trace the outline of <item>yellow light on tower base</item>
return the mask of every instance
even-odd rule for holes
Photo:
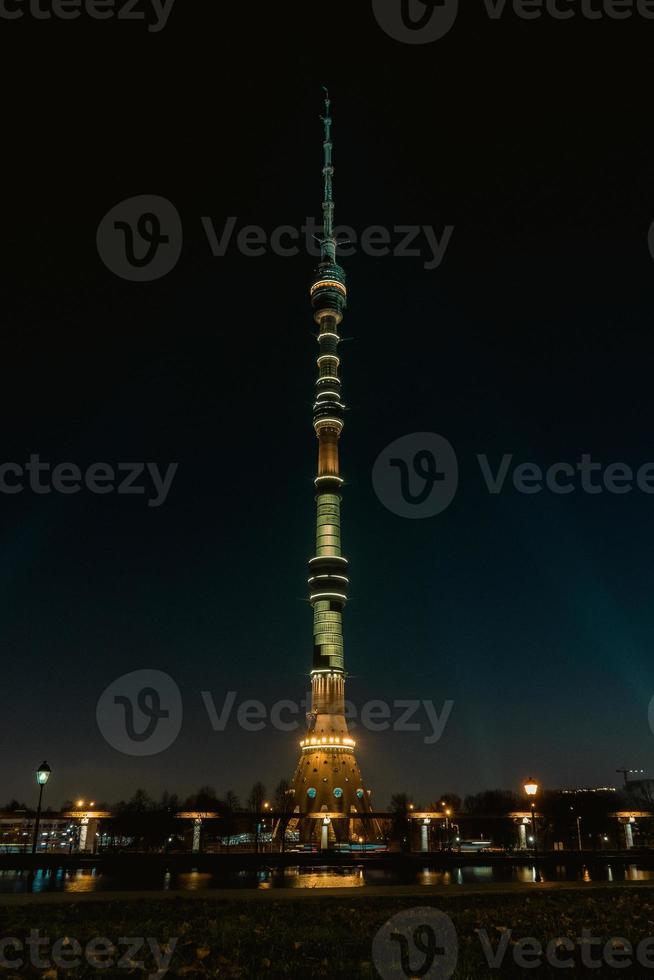
[[[539,786],[537,782],[532,777],[528,777],[530,778],[525,782],[524,786],[524,790],[527,796],[534,797],[538,792]]]

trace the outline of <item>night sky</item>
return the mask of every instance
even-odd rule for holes
[[[313,549],[316,442],[311,426],[315,346],[308,294],[315,258],[241,255],[233,243],[224,257],[213,257],[200,218],[273,229],[321,213],[321,84],[329,84],[333,100],[337,219],[360,232],[369,225],[455,226],[440,268],[425,271],[425,257],[343,257],[351,291],[341,352],[345,399],[350,408],[342,443],[344,549],[351,562],[351,598],[344,621],[350,699],[422,699],[455,703],[442,739],[425,746],[424,733],[356,732],[359,763],[378,807],[402,790],[427,804],[441,793],[517,787],[532,772],[548,787],[619,784],[618,765],[649,769],[654,742],[647,711],[654,691],[652,577],[654,496],[642,493],[488,494],[475,455],[548,465],[561,461],[653,463],[652,320],[654,265],[647,243],[654,212],[651,58],[654,21],[490,18],[481,3],[468,5],[449,34],[431,45],[406,45],[387,36],[363,3],[225,5],[177,1],[165,29],[154,34],[143,22],[14,20],[0,24],[10,56],[3,59],[3,258],[2,461],[24,464],[32,452],[51,464],[141,461],[180,465],[164,505],[149,509],[145,496],[0,494],[0,641],[3,659],[0,801],[35,798],[34,767],[46,757],[54,771],[46,803],[78,796],[112,802],[143,788],[186,795],[205,783],[244,795],[257,778],[271,788],[295,769],[301,732],[212,730],[200,693],[210,690],[219,709],[228,691],[272,705],[279,698],[300,699],[308,687],[312,642],[305,564]],[[168,672],[182,691],[185,723],[173,747],[149,758],[123,756],[106,743],[95,724],[98,697],[120,675],[144,668]],[[437,432],[452,442],[460,465],[460,491],[446,512],[426,520],[404,520],[383,507],[372,488],[372,465],[389,442],[414,432]],[[95,244],[99,221],[118,202],[143,193],[164,196],[179,210],[184,230],[183,254],[174,270],[155,282],[125,282],[103,265]]]

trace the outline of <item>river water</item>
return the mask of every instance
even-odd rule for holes
[[[109,874],[95,869],[46,869],[35,871],[0,871],[0,893],[50,893],[55,892],[78,893],[122,891],[194,891],[249,888],[272,889],[365,888],[372,885],[449,885],[453,887],[486,883],[493,884],[508,882],[533,882],[537,879],[534,867],[528,864],[494,866],[481,864],[473,866],[453,867],[447,870],[433,869],[427,864],[420,869],[402,874],[387,870],[353,867],[263,869],[256,872],[226,873],[219,874],[194,871],[179,873],[164,872],[150,876]],[[606,861],[579,868],[553,864],[539,868],[541,881],[623,881],[654,880],[654,870],[620,861]]]

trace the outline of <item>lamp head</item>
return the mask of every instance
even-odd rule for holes
[[[38,768],[36,774],[36,779],[38,785],[42,786],[46,784],[49,778],[51,773],[51,769],[45,760]]]
[[[534,797],[538,792],[539,787],[537,782],[530,776],[529,779],[525,782],[524,787],[525,794],[529,797]]]

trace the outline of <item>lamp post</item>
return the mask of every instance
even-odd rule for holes
[[[51,774],[51,769],[45,760],[39,767],[36,773],[36,779],[39,786],[39,796],[35,824],[32,848],[32,855],[36,854],[41,813],[43,792],[45,786]]]
[[[578,848],[581,853],[582,850],[581,823],[582,818],[577,812],[576,814],[575,808],[571,806],[570,810],[575,816],[577,836]]]
[[[270,809],[270,802],[264,802],[263,807],[263,818],[261,822],[261,831],[262,835],[261,850],[265,851],[266,847],[264,838],[266,831],[266,820],[265,818],[268,813]]]
[[[440,804],[445,817],[445,825],[446,835],[445,846],[446,850],[450,851],[450,819],[452,815],[452,810],[444,803]]]
[[[538,792],[539,787],[537,782],[530,776],[524,785],[524,790],[529,800],[531,808],[533,841],[533,854],[535,862],[537,858],[537,841],[536,826],[535,803],[535,797]],[[535,864],[535,881],[539,883],[542,879],[538,868]]]

